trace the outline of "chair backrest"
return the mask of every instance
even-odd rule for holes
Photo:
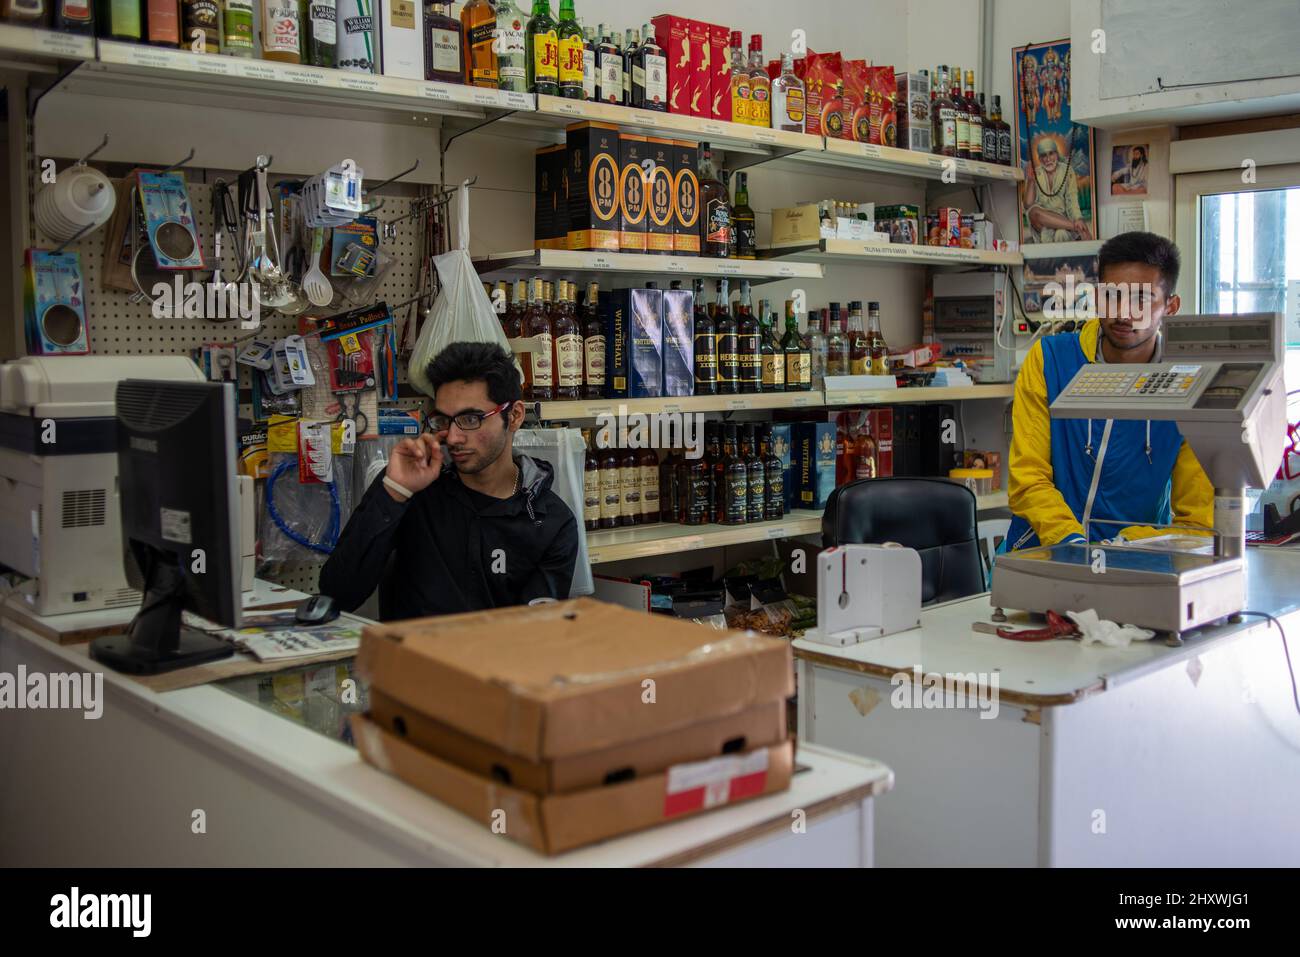
[[[980,520],[978,524],[979,549],[986,571],[986,583],[990,588],[992,569],[998,547],[1005,539],[1011,523],[1010,519],[999,518]]]
[[[976,497],[966,486],[940,478],[898,478],[861,479],[835,489],[828,501],[822,525],[824,547],[845,544],[866,544],[895,542],[918,551],[922,565],[922,603],[943,602],[984,592],[986,583],[977,540]]]

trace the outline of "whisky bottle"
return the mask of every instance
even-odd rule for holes
[[[641,522],[646,525],[661,522],[660,481],[660,460],[654,449],[644,448],[637,453],[640,479],[640,496]]]
[[[805,86],[794,71],[793,58],[791,54],[782,54],[781,74],[771,84],[771,105],[772,127],[778,130],[801,133],[805,131],[807,104]]]
[[[633,61],[640,42],[639,35],[635,29],[630,28],[625,31],[624,41],[621,51],[623,62],[623,97],[622,101],[624,105],[632,105],[632,79]]]
[[[738,328],[738,324],[729,311],[729,287],[727,279],[718,279],[717,284],[717,297],[716,308],[713,319],[716,332],[718,368],[718,393],[725,395],[734,395],[740,393],[740,380],[741,376]]]
[[[1012,131],[1010,125],[1003,119],[1000,95],[993,95],[993,113],[997,126],[998,139],[997,162],[1002,165],[1012,165]]]
[[[513,0],[499,0],[496,7],[496,33],[497,45],[496,52],[499,89],[515,92],[527,92],[529,88],[529,77],[527,65],[528,49],[526,29],[526,19]]]
[[[950,81],[949,98],[954,105],[956,129],[956,157],[966,159],[970,158],[970,127],[968,110],[961,90],[962,74],[960,67],[953,66]]]
[[[982,122],[981,157],[985,163],[998,163],[998,132],[996,122],[986,106],[984,94],[980,93],[977,98],[981,113],[984,118]]]
[[[581,397],[583,383],[584,361],[583,339],[575,310],[576,289],[573,283],[561,281],[553,328],[555,346],[556,398],[562,400],[575,400]]]
[[[775,453],[773,446],[773,430],[769,424],[761,427],[759,443],[759,456],[763,466],[764,478],[763,519],[767,521],[780,520],[785,513],[784,476],[784,467],[782,461]]]
[[[786,373],[787,391],[811,391],[811,366],[808,345],[799,332],[797,316],[795,312],[793,300],[786,300],[786,332],[781,342],[786,363]]]
[[[428,3],[425,9],[424,25],[425,37],[425,76],[426,80],[457,84],[464,83],[464,69],[462,65],[463,31],[461,22],[448,14],[449,3]]]
[[[735,174],[737,179],[735,208],[732,217],[732,229],[736,237],[735,246],[735,257],[744,260],[755,260],[757,256],[757,243],[755,215],[749,201],[747,173],[740,172]]]
[[[866,334],[863,322],[862,305],[860,301],[853,301],[848,321],[849,367],[849,375],[863,375],[870,374],[871,362],[870,344]]]
[[[881,331],[880,320],[880,302],[873,301],[868,303],[868,326],[867,335],[870,351],[870,375],[890,375],[888,356],[890,352]]]
[[[529,398],[535,401],[550,401],[554,399],[553,334],[544,299],[545,282],[540,279],[532,279],[529,295],[529,307],[524,324],[524,336],[536,339],[537,351],[529,353],[532,371],[531,392]]]
[[[603,397],[605,387],[606,357],[606,343],[604,325],[601,321],[598,296],[599,288],[597,283],[593,282],[587,286],[586,300],[584,304],[582,329],[583,333],[584,373],[583,397],[589,399],[597,399]]]
[[[634,58],[632,77],[632,96],[631,105],[638,108],[657,111],[667,111],[667,59],[664,51],[657,42],[652,24],[644,24],[643,29],[644,39]]]
[[[619,526],[622,512],[622,486],[619,451],[611,444],[599,452],[600,471],[600,509],[599,524],[601,529],[611,529]],[[603,428],[597,435],[599,442],[599,437],[607,433]]]
[[[751,99],[750,72],[743,52],[743,34],[739,31],[732,31],[730,38],[731,62],[731,72],[730,89],[732,109],[732,122],[750,125]]]
[[[593,102],[598,100],[597,94],[599,73],[598,68],[598,45],[594,29],[587,26],[584,30],[583,69],[583,77],[584,101]]]
[[[651,520],[669,523],[684,523],[682,512],[684,485],[682,481],[682,469],[683,459],[671,450],[658,465],[658,495],[659,515]]]
[[[718,394],[718,343],[714,321],[705,307],[704,298],[704,280],[698,278],[694,283],[694,394],[712,396]]]
[[[745,423],[741,435],[741,456],[745,461],[747,476],[746,523],[757,523],[763,521],[764,516],[766,479],[764,465],[758,454],[758,444],[756,438],[756,425],[752,423]]]
[[[706,454],[696,459],[684,458],[681,470],[682,479],[679,495],[683,500],[679,509],[683,524],[694,526],[706,524],[713,520],[711,487],[712,480],[710,451],[715,443],[715,423],[707,423],[705,427]]]
[[[220,15],[217,0],[181,0],[182,48],[207,54],[219,54],[220,37]],[[93,26],[90,11],[89,0],[58,0],[55,4],[55,29],[64,32],[86,32]],[[303,46],[303,62],[315,62],[307,59],[306,21],[304,17],[302,34]],[[196,41],[199,45],[198,49],[193,49]]]
[[[740,380],[740,393],[753,394],[761,391],[762,375],[762,357],[760,329],[757,321],[752,312],[751,299],[751,285],[749,280],[742,280],[740,284],[740,297],[736,315],[737,339],[739,356]]]
[[[505,281],[499,281],[489,296],[495,312],[502,327],[503,334],[507,334],[507,316],[509,312],[509,283]]]
[[[736,423],[728,423],[725,428],[723,454],[721,465],[722,481],[722,491],[719,523],[727,525],[743,525],[747,519],[747,504],[749,476],[745,461],[739,454]]]
[[[774,315],[769,311],[767,299],[760,301],[759,316],[761,327],[762,372],[762,392],[767,393],[782,392],[786,390],[784,353],[773,327]]]
[[[810,311],[808,321],[808,330],[806,338],[809,349],[811,388],[819,390],[824,388],[828,347],[824,318]],[[841,305],[837,302],[831,302],[829,306],[829,314],[832,320],[838,319]]]
[[[295,0],[266,0],[265,7],[263,59],[292,63],[300,63],[298,45],[298,8]],[[179,0],[143,0],[145,16],[144,34],[145,42],[151,45],[173,48],[180,47],[180,13]],[[283,19],[283,35],[265,39],[266,27],[271,24],[279,25]]]
[[[549,0],[534,0],[532,14],[525,31],[526,47],[527,91],[535,94],[556,96],[559,92],[558,69],[558,39],[555,21],[551,17]]]
[[[606,33],[602,24],[601,29],[602,38],[598,50],[598,59],[599,77],[597,94],[600,102],[610,104],[619,105],[623,104],[623,63],[621,51],[610,33]]]
[[[582,32],[577,20],[573,0],[560,0],[559,18],[556,30],[557,42],[559,95],[564,98],[580,100],[584,98],[584,76],[583,41]]]
[[[619,526],[626,527],[641,524],[643,520],[640,499],[641,495],[640,464],[636,450],[628,447],[627,433],[625,428],[620,435],[620,449],[619,457],[621,496]]]
[[[593,430],[583,428],[582,433],[585,448],[584,463],[584,526],[588,532],[600,527],[601,494],[600,485],[600,464],[593,446]]]
[[[699,144],[700,165],[699,170],[699,185],[701,256],[728,259],[730,252],[731,221],[728,191],[719,179],[715,167],[710,146],[706,141]]]
[[[957,113],[955,105],[948,95],[946,67],[939,66],[936,75],[936,96],[932,106],[932,144],[934,152],[945,156],[956,157],[958,153],[958,138]]]
[[[844,332],[841,317],[837,312],[832,312],[829,318],[829,327],[827,335],[827,348],[825,368],[825,376],[845,376],[850,374],[850,357],[848,340]],[[856,309],[860,316],[862,303],[853,300],[849,305],[850,314]]]
[[[749,60],[751,103],[750,116],[752,125],[769,129],[772,124],[771,99],[771,83],[763,58],[761,34],[755,34],[751,36]]]
[[[497,56],[494,47],[496,36],[496,13],[490,0],[469,0],[462,9],[460,15],[463,37],[464,84],[497,90],[499,83]]]
[[[975,95],[974,84],[974,72],[968,69],[965,73],[966,92],[964,96],[968,119],[968,149],[971,159],[975,161],[983,161],[983,132],[984,116]]]

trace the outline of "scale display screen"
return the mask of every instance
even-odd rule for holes
[[[1272,324],[1266,320],[1244,319],[1210,323],[1167,321],[1164,332],[1167,344],[1183,346],[1200,343],[1218,344],[1229,343],[1257,343],[1261,349],[1268,349],[1271,342]]]
[[[1236,409],[1248,393],[1263,367],[1258,363],[1225,363],[1218,370],[1193,407],[1197,409]]]

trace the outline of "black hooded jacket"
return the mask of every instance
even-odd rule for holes
[[[343,611],[351,611],[363,604],[379,584],[380,617],[385,621],[479,610],[526,603],[537,597],[568,598],[579,548],[576,518],[552,488],[553,471],[549,463],[517,454],[521,489],[509,498],[497,499],[469,490],[451,470],[405,502],[396,502],[384,488],[382,474],[372,483],[348,522],[319,577],[319,593],[332,597]]]

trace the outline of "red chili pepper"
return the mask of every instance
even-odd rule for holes
[[[1071,621],[1050,610],[1046,614],[1047,626],[1041,629],[1015,631],[1003,628],[997,629],[997,635],[1003,638],[1021,641],[1040,641],[1049,640],[1061,637],[1073,637],[1079,634],[1078,627]]]

